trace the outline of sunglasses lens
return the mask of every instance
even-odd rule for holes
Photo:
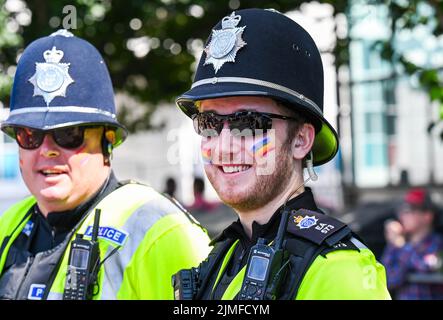
[[[202,136],[207,137],[214,137],[218,135],[221,131],[223,124],[223,120],[215,114],[199,113],[193,118],[194,128],[197,133]]]
[[[255,128],[254,123],[255,125],[255,116],[251,114],[247,113],[249,114],[237,114],[230,117],[228,121],[229,121],[229,127],[233,136],[253,136],[254,134]]]
[[[239,112],[235,114],[227,115],[219,115],[212,113],[202,113],[196,114],[193,118],[194,130],[200,135],[206,137],[213,137],[219,135],[223,127],[223,122],[227,119],[232,136],[254,136],[260,134],[266,133],[266,131],[272,128],[272,119],[268,115],[256,112]]]
[[[60,147],[70,149],[74,149],[79,147],[83,144],[85,127],[77,126],[79,127],[72,127],[57,129],[53,130],[53,137],[55,141]]]
[[[231,130],[231,134],[235,136],[253,136],[265,133],[269,129],[272,127],[272,119],[267,116],[266,115],[254,112],[249,112],[246,114],[238,114],[233,116],[229,121],[229,126]]]
[[[16,140],[21,148],[26,149],[35,149],[39,147],[42,143],[44,138],[44,131],[36,130],[28,128],[15,128]]]
[[[260,130],[263,132],[261,133],[266,133],[267,131],[268,130],[272,128],[272,118],[271,118],[268,116],[263,114],[259,114],[255,119],[255,125],[254,125],[256,130]]]

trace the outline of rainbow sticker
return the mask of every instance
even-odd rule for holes
[[[252,149],[253,153],[257,156],[266,156],[266,154],[274,149],[271,145],[269,137],[265,137],[253,145]]]
[[[82,167],[88,163],[90,159],[90,156],[88,155],[86,156],[84,156],[82,160],[80,162],[80,166],[82,166]]]
[[[210,164],[212,163],[211,154],[211,149],[203,149],[202,152],[203,163],[206,164]]]

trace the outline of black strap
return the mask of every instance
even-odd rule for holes
[[[320,245],[316,243],[300,237],[294,237],[286,240],[285,244],[285,248],[289,253],[289,272],[287,272],[284,288],[282,289],[282,293],[279,299],[284,300],[293,300],[297,294],[302,281],[309,268],[315,260],[320,254],[325,255],[330,252],[337,250],[349,249],[352,250],[358,250],[358,248],[349,240],[354,234],[347,226],[323,242]]]
[[[57,261],[53,266],[52,272],[51,273],[46,283],[46,287],[42,300],[47,300],[49,293],[50,295],[50,290],[53,284],[58,273],[63,260],[63,257],[65,253],[68,249],[68,247],[71,243],[71,239],[73,235],[77,230],[78,228],[76,227],[71,230],[67,235],[63,242],[56,247],[56,251],[58,252],[58,257]],[[70,250],[66,253],[70,254]]]
[[[197,300],[201,300],[203,295],[207,290],[208,286],[216,273],[221,266],[221,261],[224,257],[227,252],[234,242],[234,240],[228,238],[224,241],[214,243],[214,248],[213,248],[206,259],[199,265],[200,271],[200,275],[201,283],[198,291],[195,298]]]
[[[293,300],[296,296],[302,281],[306,273],[310,266],[318,255],[324,250],[324,246],[320,246],[313,244],[311,244],[305,247],[305,251],[303,256],[289,254],[289,270],[283,291],[281,297],[278,298],[281,300]]]

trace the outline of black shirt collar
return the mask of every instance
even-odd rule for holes
[[[247,236],[239,219],[226,228],[220,235],[212,241],[215,242],[223,240],[227,238],[234,239],[239,239],[245,248],[256,243],[259,237],[263,238],[272,239],[276,236],[281,217],[281,211],[283,205],[274,212],[274,213],[268,222],[262,225],[254,221],[252,224],[252,235],[251,239]],[[297,210],[302,208],[314,211],[319,211],[314,199],[311,188],[305,186],[305,191],[287,202],[286,207],[288,208]]]

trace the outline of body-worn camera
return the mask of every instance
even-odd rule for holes
[[[199,276],[199,268],[192,268],[190,269],[185,269],[181,270],[172,277],[172,284],[174,288],[174,294],[175,300],[193,300],[198,292],[200,283]]]

